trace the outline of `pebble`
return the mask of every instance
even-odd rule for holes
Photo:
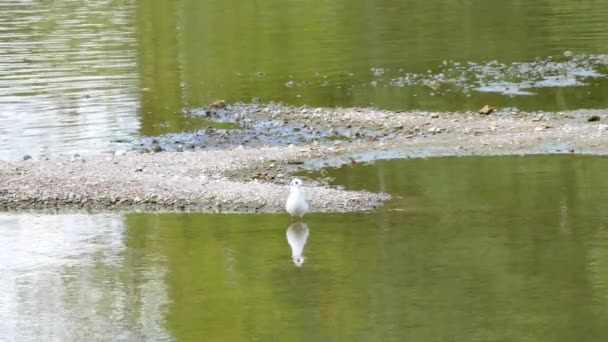
[[[428,130],[429,133],[436,134],[440,133],[444,130],[443,128],[435,127],[430,127]]]
[[[541,114],[538,115],[532,119],[532,122],[538,122],[543,120],[544,118],[545,117]]]

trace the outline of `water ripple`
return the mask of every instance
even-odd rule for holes
[[[71,0],[58,3],[49,3],[42,1],[19,1],[13,0],[0,3],[0,54],[0,159],[16,159],[25,154],[54,154],[91,151],[110,147],[108,136],[117,135],[121,136],[135,134],[139,125],[137,118],[138,106],[135,35],[132,21],[134,9],[130,1],[108,1],[82,2]]]

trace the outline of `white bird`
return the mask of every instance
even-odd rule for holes
[[[304,194],[300,187],[302,185],[302,181],[298,178],[294,178],[290,184],[290,193],[287,199],[285,206],[286,211],[292,216],[301,218],[308,211],[309,207]]]
[[[300,222],[296,222],[289,226],[286,233],[287,240],[291,248],[292,252],[292,258],[293,262],[297,267],[301,267],[305,261],[305,257],[303,255],[303,251],[309,235],[309,231],[308,226],[304,223]]]

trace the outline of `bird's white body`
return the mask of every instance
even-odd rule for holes
[[[309,207],[304,194],[300,187],[302,183],[302,181],[296,178],[291,181],[290,193],[287,199],[285,206],[286,211],[292,216],[301,218],[308,211]]]
[[[303,255],[303,251],[309,235],[309,231],[308,226],[304,223],[300,222],[296,222],[289,226],[286,233],[287,240],[291,248],[292,252],[292,259],[294,264],[299,267],[303,265],[305,258]]]

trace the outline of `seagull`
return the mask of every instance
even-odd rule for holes
[[[300,267],[304,264],[305,258],[303,255],[304,246],[305,246],[309,235],[309,231],[308,226],[304,223],[300,222],[296,222],[289,226],[286,232],[287,241],[291,248],[292,252],[292,260],[295,266]]]
[[[294,178],[290,184],[290,193],[287,199],[285,206],[286,211],[292,216],[301,218],[308,211],[309,207],[303,192],[300,188],[302,182],[299,178]]]

